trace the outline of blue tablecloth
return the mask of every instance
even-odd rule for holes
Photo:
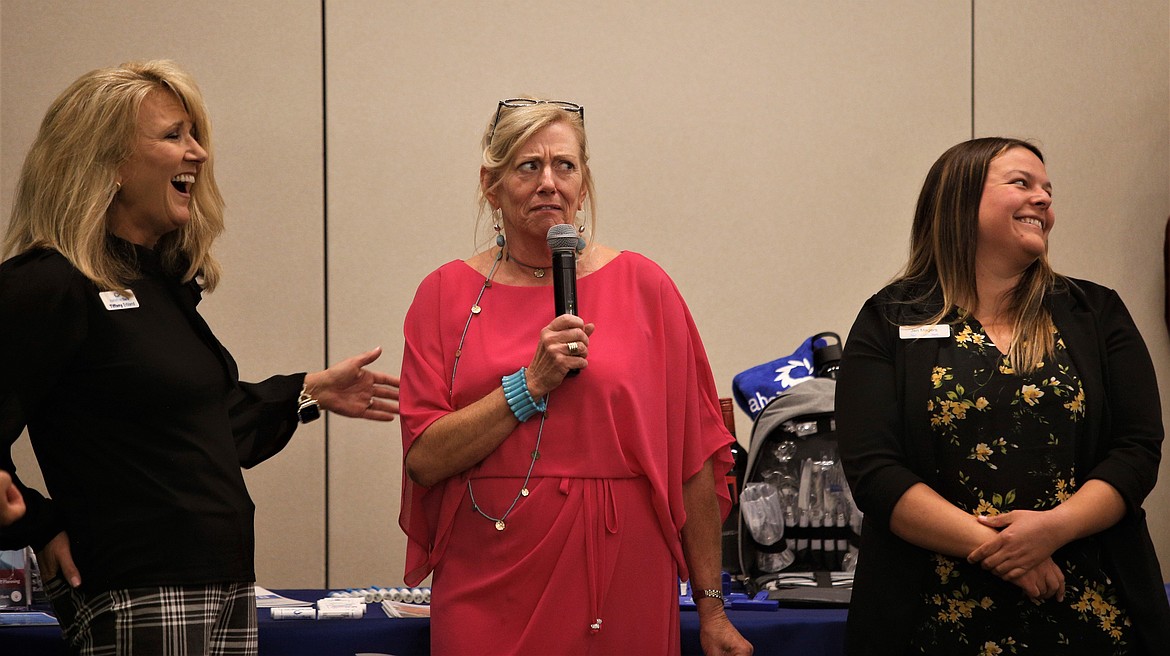
[[[390,619],[375,605],[370,605],[365,618],[358,620],[271,620],[267,609],[259,610],[260,652],[261,656],[352,656],[358,653],[391,654],[395,656],[427,656],[429,652],[429,620],[422,618]],[[838,656],[843,654],[843,632],[847,611],[839,609],[780,609],[776,611],[729,611],[730,620],[753,645],[758,656]],[[66,656],[58,627],[0,627],[0,656]],[[700,656],[697,614],[684,610],[681,617],[682,654]],[[326,595],[322,590],[279,590],[280,595],[312,602]],[[1166,592],[1170,597],[1170,583]]]
[[[365,618],[358,620],[272,620],[268,609],[259,609],[260,655],[265,656],[352,656],[357,653],[390,654],[394,656],[426,656],[430,653],[429,620],[424,618],[389,619],[378,605],[369,605]],[[730,620],[755,646],[757,655],[838,656],[843,652],[843,629],[847,611],[840,609],[781,609],[777,611],[729,611]],[[0,627],[0,656],[67,656],[58,626],[44,627]],[[682,654],[701,656],[698,633],[698,620],[695,612],[684,610],[681,614]],[[314,601],[327,595],[323,590],[275,590],[285,597],[306,601]]]

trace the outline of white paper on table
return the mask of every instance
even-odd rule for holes
[[[312,607],[314,603],[307,601],[303,601],[287,598],[277,594],[259,585],[255,585],[256,604],[257,608],[296,607]]]

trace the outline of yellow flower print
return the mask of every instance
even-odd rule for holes
[[[978,506],[975,509],[972,514],[976,516],[985,515],[996,515],[1000,514],[999,509],[984,499],[980,499]]]
[[[991,457],[996,452],[1007,454],[1009,446],[1005,438],[1000,437],[991,441],[990,443],[984,442],[977,443],[972,449],[966,459],[975,460],[985,463],[992,470],[998,469],[997,465],[991,463]],[[1013,449],[1016,445],[1011,445]]]
[[[939,616],[941,621],[952,623],[958,623],[962,619],[970,619],[972,616],[972,612],[976,605],[973,600],[947,599],[947,608],[942,611]]]
[[[993,641],[986,641],[978,653],[981,656],[997,656],[1003,653],[1003,649],[996,643]]]
[[[1005,357],[999,364],[999,370],[1001,374],[1010,375],[1014,375],[1015,373],[1014,368],[1011,364],[1009,360]]]
[[[954,377],[948,373],[948,369],[943,367],[934,367],[932,370],[931,377],[934,389],[940,388],[944,380],[950,380]]]
[[[967,407],[963,402],[949,401],[941,401],[942,408],[945,413],[952,414],[957,419],[961,420],[965,418]]]
[[[1075,479],[1071,478],[1069,480],[1061,479],[1056,479],[1055,484],[1056,491],[1055,494],[1055,498],[1058,503],[1062,503],[1071,497],[1075,490]]]
[[[934,556],[935,564],[935,572],[939,577],[941,583],[945,583],[951,578],[955,565],[954,561],[937,554]],[[938,603],[941,605],[941,598]]]
[[[987,343],[984,335],[976,332],[968,325],[965,323],[963,329],[955,335],[955,339],[958,345],[962,347],[969,345],[973,345],[981,347]]]
[[[1028,405],[1034,406],[1038,403],[1040,399],[1045,393],[1034,385],[1029,384],[1023,386],[1021,389],[1021,394]]]
[[[1123,638],[1122,627],[1130,626],[1129,619],[1121,617],[1121,612],[1115,605],[1101,595],[1101,586],[1097,585],[1097,589],[1087,589],[1083,591],[1080,597],[1072,607],[1081,614],[1082,620],[1091,621],[1095,618],[1100,629],[1115,639]]]
[[[1081,388],[1073,399],[1063,405],[1063,407],[1071,411],[1074,416],[1079,415],[1083,415],[1085,410],[1084,405],[1085,397],[1083,388]]]
[[[974,407],[978,410],[982,410],[986,409],[989,405],[988,400],[984,397],[979,397],[975,402]]]

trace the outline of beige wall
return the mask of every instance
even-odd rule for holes
[[[173,56],[201,80],[216,122],[220,180],[229,203],[229,231],[218,248],[227,268],[226,285],[206,301],[204,313],[250,377],[315,366],[380,343],[385,367],[396,371],[401,357],[401,323],[418,281],[437,265],[473,252],[478,137],[501,97],[532,93],[584,103],[598,188],[601,241],[652,256],[676,279],[702,331],[722,396],[736,372],[789,352],[809,334],[830,329],[845,335],[862,301],[895,273],[903,258],[913,202],[928,166],[946,147],[971,136],[999,133],[1038,138],[1047,153],[1059,203],[1052,255],[1059,270],[1117,287],[1128,303],[1154,354],[1164,390],[1170,390],[1170,347],[1162,320],[1161,234],[1170,206],[1170,2],[1134,0],[1124,12],[1089,1],[903,0],[884,2],[594,2],[583,5],[506,2],[325,2],[208,2],[205,17],[176,26],[176,2],[0,2],[0,208],[5,218],[21,157],[49,100],[83,70],[132,58]],[[300,434],[287,451],[248,475],[259,508],[260,582],[271,586],[396,584],[401,580],[404,540],[396,525],[401,466],[398,427],[333,418]],[[1162,559],[1170,558],[1170,485],[1162,484],[1148,502]],[[745,443],[751,426],[739,415],[739,436]]]

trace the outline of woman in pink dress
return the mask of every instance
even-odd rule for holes
[[[689,311],[671,279],[648,258],[579,238],[576,277],[579,317],[569,313],[554,318],[549,228],[561,224],[592,228],[594,195],[581,106],[561,101],[502,100],[484,137],[480,185],[481,209],[491,211],[497,240],[486,250],[440,267],[422,282],[406,318],[401,403],[405,471],[400,522],[409,539],[405,578],[412,586],[432,573],[432,649],[434,654],[679,654],[678,578],[691,580],[695,594],[706,654],[751,654],[752,648],[726,619],[721,598],[720,524],[730,505],[722,479],[731,464],[730,435],[724,427],[708,360]]]

